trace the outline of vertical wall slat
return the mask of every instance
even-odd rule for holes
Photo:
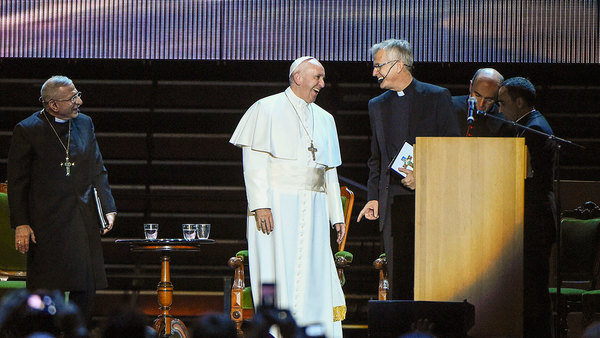
[[[290,60],[301,55],[312,55],[324,61],[367,61],[371,59],[369,48],[374,43],[390,38],[406,38],[412,43],[417,62],[534,62],[557,63],[600,63],[600,30],[597,0],[500,0],[496,1],[440,0],[233,0],[229,1],[207,0],[0,0],[0,57],[179,59],[242,60]]]

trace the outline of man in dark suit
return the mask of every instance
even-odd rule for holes
[[[453,96],[452,102],[456,110],[456,115],[460,130],[460,136],[486,137],[499,136],[510,136],[506,134],[508,128],[504,126],[502,121],[487,116],[477,115],[475,111],[473,114],[473,123],[469,126],[467,122],[468,112],[468,101],[471,97],[475,99],[475,103],[474,108],[478,111],[486,112],[488,115],[492,115],[504,118],[504,116],[498,112],[498,108],[495,103],[497,99],[498,90],[504,78],[498,71],[492,68],[482,68],[477,70],[470,82],[469,89],[469,95]]]
[[[549,259],[551,248],[555,235],[556,208],[553,190],[553,158],[555,146],[554,142],[547,137],[525,129],[516,129],[513,136],[524,137],[529,152],[528,157],[531,169],[525,182],[524,248],[524,337],[551,337],[551,306],[548,290],[549,268]],[[508,120],[513,121],[530,128],[552,135],[552,129],[541,113],[534,108],[536,93],[534,86],[526,79],[521,77],[506,79],[499,88],[498,99],[500,112],[504,114]]]
[[[406,174],[405,178],[390,170],[389,164],[405,143],[414,144],[416,137],[427,136],[458,136],[459,132],[449,91],[444,88],[421,82],[413,78],[411,71],[413,66],[413,54],[410,44],[404,40],[390,39],[374,45],[371,50],[374,57],[373,76],[377,78],[381,88],[388,91],[369,101],[369,113],[372,132],[371,147],[371,155],[369,159],[368,201],[358,216],[358,222],[363,216],[370,220],[379,219],[379,226],[388,263],[388,272],[391,283],[390,290],[392,299],[413,299],[414,285],[414,201],[415,177],[411,170],[400,169]],[[414,163],[418,167],[418,157]]]
[[[11,225],[15,230],[15,248],[22,253],[27,253],[27,287],[32,290],[39,289],[70,291],[70,299],[78,305],[86,319],[90,319],[95,290],[107,286],[100,235],[112,229],[116,211],[102,157],[97,144],[92,121],[88,116],[78,113],[82,103],[81,94],[69,78],[62,76],[53,76],[42,85],[40,100],[45,108],[18,123],[14,129],[8,159],[8,191]],[[93,191],[96,187],[108,221],[108,227],[102,231]]]

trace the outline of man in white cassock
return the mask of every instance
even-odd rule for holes
[[[336,228],[338,244],[343,239],[345,230],[338,178],[336,168],[342,163],[334,118],[314,102],[320,90],[324,88],[325,69],[314,57],[301,57],[292,63],[289,74],[290,85],[284,92],[261,99],[252,105],[243,116],[229,142],[242,148],[244,176],[248,203],[247,237],[248,242],[250,275],[254,304],[259,304],[262,298],[260,286],[264,283],[276,283],[276,304],[278,308],[290,310],[298,325],[320,324],[324,328],[326,337],[342,337],[341,321],[345,318],[346,309],[344,297],[336,271],[330,244],[330,223]]]

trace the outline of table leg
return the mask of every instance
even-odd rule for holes
[[[172,318],[169,313],[172,303],[173,285],[170,278],[170,257],[166,255],[161,257],[161,279],[157,287],[158,301],[160,308],[161,314],[160,316],[164,322],[164,329],[167,336],[171,334],[171,322]]]
[[[158,302],[160,306],[159,308],[161,313],[154,322],[154,327],[161,336],[164,331],[164,336],[169,337],[172,335],[184,338],[188,336],[187,328],[180,320],[172,317],[170,313],[173,297],[173,284],[171,283],[170,272],[170,257],[164,254],[161,258],[161,279],[157,286]]]

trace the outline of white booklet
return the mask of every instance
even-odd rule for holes
[[[406,174],[400,171],[399,172],[399,168],[410,170],[414,170],[413,163],[414,159],[413,150],[413,146],[406,142],[405,142],[403,146],[399,152],[392,161],[390,168],[396,172],[406,178]]]

